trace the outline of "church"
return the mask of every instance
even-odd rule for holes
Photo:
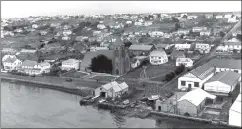
[[[90,70],[89,68],[91,64],[92,59],[97,56],[102,55],[106,56],[108,59],[112,60],[112,64],[113,68],[112,73],[114,75],[121,75],[127,73],[129,70],[130,72],[130,59],[127,50],[126,51],[123,45],[119,45],[111,50],[106,50],[90,51],[86,53],[82,61],[80,68],[81,71],[90,72],[91,72],[91,68]]]

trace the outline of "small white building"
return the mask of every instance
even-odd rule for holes
[[[200,36],[210,36],[211,35],[211,31],[209,30],[203,30],[201,31],[200,32]]]
[[[3,63],[6,59],[11,58],[18,58],[14,55],[5,55],[2,57],[2,61]]]
[[[231,59],[221,59],[215,58],[208,62],[210,65],[211,66],[217,67],[216,68],[216,73],[224,71],[233,71],[237,73],[240,73],[241,75],[241,60]]]
[[[237,85],[240,80],[241,77],[240,74],[236,73],[232,71],[223,71],[225,72],[221,72],[216,74],[205,83],[204,84],[204,90],[217,93],[223,93],[227,94],[233,91],[234,89]]]
[[[151,21],[145,21],[144,24],[144,26],[149,26],[153,24],[153,22]]]
[[[63,70],[67,70],[68,71],[72,69],[78,70],[79,68],[80,70],[80,60],[73,59],[69,59],[62,62],[61,70],[62,69]]]
[[[137,56],[135,57],[130,60],[131,64],[131,68],[133,68],[133,69],[141,65],[141,63],[147,59],[147,56]]]
[[[194,32],[199,32],[207,30],[207,27],[193,27],[192,30]]]
[[[37,29],[39,26],[37,24],[33,24],[32,27],[33,29]]]
[[[240,93],[232,105],[229,110],[229,120],[228,124],[232,126],[236,126],[241,128],[241,95]]]
[[[152,65],[160,65],[168,62],[168,58],[164,50],[160,49],[162,50],[155,50],[153,51],[149,54],[150,62]]]
[[[191,16],[187,16],[187,19],[191,20],[192,19],[197,19],[198,16],[193,15],[195,16],[189,15]]]
[[[72,31],[70,30],[64,30],[63,33],[64,36],[68,36],[72,34]]]
[[[126,21],[126,24],[132,24],[132,21]]]
[[[228,51],[228,48],[224,46],[218,46],[216,49],[216,53],[223,53]]]
[[[201,66],[200,66],[195,69],[194,69],[186,74],[178,78],[178,89],[181,89],[186,88],[191,89],[202,88],[203,84],[213,76],[215,71],[215,68],[210,66],[211,65],[205,64]]]
[[[51,68],[51,67],[50,63],[46,62],[40,62],[42,63],[39,63],[33,67],[35,68],[39,68],[40,69],[40,73],[49,73]]]
[[[107,27],[103,24],[98,24],[97,27],[99,29],[105,29]]]
[[[228,18],[228,23],[235,23],[239,21],[235,15],[234,17],[232,17]]]
[[[222,15],[218,15],[214,17],[217,19],[222,19],[224,17]]]
[[[122,96],[124,94],[128,92],[128,89],[129,87],[125,82],[121,83],[120,84],[115,81],[111,82],[101,86],[101,87],[96,88],[94,92],[94,96],[98,96],[106,98],[112,98],[114,99],[118,97],[118,98]]]
[[[149,35],[152,37],[160,37],[164,35],[165,34],[161,31],[153,31],[149,32]]]
[[[187,50],[191,48],[191,44],[185,43],[179,43],[175,44],[175,49],[178,50]]]
[[[224,45],[228,50],[229,51],[237,50],[239,53],[241,50],[241,41],[237,40],[239,39],[233,38],[229,40],[224,42]]]
[[[204,43],[196,43],[195,48],[195,50],[198,50],[203,53],[209,53],[211,49],[211,48],[210,44]]]
[[[3,60],[2,61],[4,70],[11,71],[12,70],[16,70],[18,66],[22,64],[22,60],[21,62],[20,60],[16,58],[16,56],[12,57],[9,57]]]
[[[68,36],[64,36],[63,38],[62,36],[62,40],[68,40],[72,39]]]
[[[142,26],[144,24],[141,22],[135,22],[134,25],[138,26]]]
[[[189,34],[190,30],[188,29],[180,29],[176,32],[180,35],[182,34],[186,35]]]
[[[176,66],[179,66],[183,64],[185,67],[192,67],[193,65],[193,61],[189,58],[177,58],[176,61]]]

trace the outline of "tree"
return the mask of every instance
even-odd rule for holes
[[[113,68],[112,64],[112,60],[108,59],[107,57],[103,55],[99,55],[99,56],[93,58],[91,62],[91,64],[89,68],[94,72],[108,73],[112,73]]]
[[[184,38],[184,34],[183,33],[180,37],[182,40]]]
[[[166,73],[165,80],[168,81],[172,80],[175,76],[176,75],[172,72],[167,74]]]
[[[181,73],[185,70],[185,66],[183,64],[181,65],[177,67],[176,66],[175,72],[177,75]]]
[[[225,33],[222,31],[220,31],[220,36],[223,37],[225,36]]]
[[[177,31],[180,27],[181,29],[181,27],[179,23],[175,23],[175,31]]]
[[[172,16],[172,21],[175,22],[179,22],[179,20],[177,18],[173,17]]]
[[[124,42],[124,46],[128,48],[132,45],[132,42],[128,41],[129,42]]]

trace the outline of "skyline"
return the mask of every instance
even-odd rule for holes
[[[33,16],[45,16],[68,15],[83,15],[81,14],[90,15],[97,15],[102,14],[106,15],[113,14],[126,14],[131,13],[129,14],[146,13],[171,13],[194,12],[241,12],[241,1],[1,1],[1,18],[19,18]]]

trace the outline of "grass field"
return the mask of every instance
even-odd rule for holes
[[[117,77],[109,76],[93,76],[95,77],[91,77],[90,79],[102,81],[110,81],[116,78]]]
[[[83,72],[74,71],[76,72],[72,72],[64,74],[63,76],[67,77],[78,78],[83,78],[81,77],[88,75],[85,73],[81,73]]]

